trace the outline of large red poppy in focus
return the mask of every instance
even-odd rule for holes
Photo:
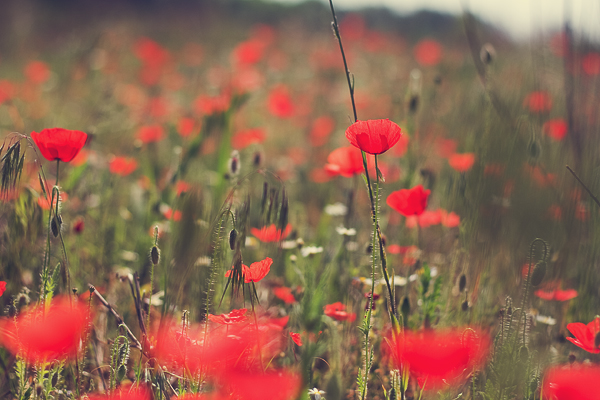
[[[405,216],[421,215],[426,210],[430,190],[425,190],[421,184],[411,189],[403,189],[391,193],[387,198],[386,203],[394,210]]]
[[[407,368],[413,378],[417,379],[422,387],[426,389],[440,389],[447,385],[461,384],[475,369],[482,367],[489,350],[490,342],[489,338],[485,333],[469,328],[463,331],[456,330],[438,331],[429,330],[417,332],[406,331],[397,337],[390,340],[392,356],[396,367]]]
[[[375,120],[358,121],[348,127],[345,133],[346,137],[350,142],[354,146],[369,154],[382,154],[395,145],[399,140],[402,134],[401,129],[398,125],[388,119],[379,119]]]
[[[577,346],[591,353],[595,354],[600,353],[600,348],[596,343],[596,337],[600,332],[600,317],[596,317],[593,321],[587,324],[587,325],[579,322],[575,323],[571,323],[567,325],[567,328],[576,338],[569,337],[565,338]]]
[[[14,354],[18,354],[30,363],[50,362],[56,360],[63,360],[75,357],[83,335],[86,329],[88,318],[85,306],[74,302],[71,305],[67,298],[55,298],[49,310],[45,311],[43,307],[37,307],[29,312],[21,314],[17,319],[9,318],[0,319],[0,344]]]
[[[49,161],[59,160],[65,162],[71,161],[80,151],[86,142],[87,138],[87,134],[83,132],[75,130],[71,130],[60,128],[51,128],[49,129],[44,129],[40,132],[31,132],[31,137],[39,148],[42,155]]]

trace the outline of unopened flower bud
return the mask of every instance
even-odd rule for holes
[[[157,265],[159,263],[160,257],[160,251],[158,247],[157,246],[153,246],[151,250],[151,260],[153,265]]]
[[[229,245],[231,250],[234,250],[237,237],[237,233],[236,229],[232,229],[230,232],[229,237]]]
[[[57,217],[53,217],[51,221],[51,230],[54,237],[58,237],[60,229],[60,223]]]
[[[466,280],[466,276],[464,273],[460,275],[459,282],[459,292],[463,293],[462,292],[466,289],[467,278]]]
[[[468,311],[469,307],[469,305],[468,300],[464,300],[462,304],[461,303],[461,308],[464,312]]]
[[[230,157],[228,167],[228,172],[231,177],[235,176],[239,174],[241,166],[240,164],[240,160],[239,153],[237,150],[233,150]]]

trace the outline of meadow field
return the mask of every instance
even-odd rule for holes
[[[185,7],[162,6],[111,13],[99,6],[90,10],[43,9],[33,16],[18,10],[0,41],[0,188],[0,399],[112,399],[317,399],[482,399],[599,399],[600,359],[600,173],[600,46],[568,27],[517,43],[468,14],[458,17],[426,13],[397,18],[382,10],[332,13],[333,6],[314,2],[286,7],[267,3],[231,0]]]

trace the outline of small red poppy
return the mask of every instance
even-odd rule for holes
[[[242,274],[244,278],[245,283],[257,282],[261,280],[270,272],[270,268],[273,262],[271,258],[268,257],[261,261],[252,263],[249,267],[245,265],[242,265]],[[225,273],[225,277],[229,277],[233,270],[229,270]]]
[[[232,58],[235,64],[240,65],[252,65],[258,63],[263,57],[264,51],[266,46],[263,42],[255,39],[251,39],[240,43],[236,46],[232,52]]]
[[[348,127],[345,133],[346,137],[350,142],[354,146],[369,154],[382,154],[395,145],[399,140],[402,134],[401,129],[398,125],[388,119],[379,119],[375,120],[358,121]]]
[[[325,170],[330,174],[334,176],[336,175],[340,175],[344,177],[351,177],[362,172],[363,170],[363,159],[360,151],[354,147],[350,146],[334,149],[329,155],[327,159],[328,164],[325,165]]]
[[[273,289],[273,294],[278,298],[287,304],[292,304],[296,302],[296,300],[290,288],[286,287],[277,287]]]
[[[335,126],[335,122],[332,117],[326,116],[321,116],[316,119],[313,123],[310,132],[309,136],[310,140],[312,146],[320,146],[324,145],[327,141],[330,135],[333,131]]]
[[[295,106],[288,91],[287,87],[283,85],[279,85],[272,89],[269,95],[268,100],[268,108],[272,115],[281,118],[288,118],[294,115],[295,110]]]
[[[130,174],[137,169],[138,163],[134,158],[123,157],[117,156],[118,157],[113,157],[109,163],[109,171],[113,174],[122,176],[126,176]]]
[[[539,289],[533,293],[541,299],[551,301],[549,300],[563,301],[567,301],[577,297],[578,293],[576,290],[572,289],[565,290],[557,289],[552,290],[548,291],[548,290]]]
[[[294,342],[295,343],[299,346],[302,346],[302,340],[299,333],[289,332],[290,336]]]
[[[462,173],[467,171],[474,165],[475,161],[475,157],[474,153],[465,153],[461,154],[455,153],[449,157],[448,162],[451,167],[457,171]]]
[[[437,64],[441,61],[442,57],[442,49],[441,45],[437,41],[430,39],[423,39],[415,46],[414,50],[414,54],[415,58],[420,65],[425,66],[433,66]]]
[[[69,130],[61,128],[52,128],[48,129],[43,129],[40,133],[36,132],[31,132],[31,137],[39,148],[42,155],[49,161],[59,160],[65,162],[71,161],[80,151],[85,144],[87,139],[87,134],[83,132],[75,130]]]
[[[576,365],[556,366],[551,368],[545,372],[543,382],[543,394],[546,399],[561,400],[598,400],[598,381],[600,381],[600,366],[594,365]]]
[[[559,141],[563,140],[567,133],[568,129],[567,123],[562,118],[553,119],[548,121],[544,123],[542,129],[544,133],[553,139]]]
[[[237,132],[232,138],[232,147],[236,149],[242,149],[247,147],[253,144],[259,144],[264,142],[266,135],[264,129],[260,128],[254,128],[246,130]]]
[[[4,80],[0,80],[0,104],[1,104],[8,100],[12,99],[16,92],[16,85],[11,82],[12,81]]]
[[[584,72],[588,75],[600,75],[600,53],[588,53],[583,57],[582,62],[582,67]]]
[[[75,356],[87,326],[88,317],[86,307],[78,303],[71,303],[67,298],[58,297],[53,300],[50,308],[46,311],[45,306],[39,306],[28,312],[20,315],[16,320],[12,318],[4,318],[0,320],[0,344],[13,353],[18,354],[30,363],[47,362],[68,359]]]
[[[163,139],[165,135],[164,129],[159,125],[152,125],[148,126],[144,126],[140,127],[137,133],[137,138],[144,143],[148,143],[157,142]]]
[[[341,321],[345,321],[354,322],[356,319],[356,313],[348,313],[345,306],[341,302],[337,302],[332,304],[326,305],[324,308],[324,314],[336,320]]]
[[[37,84],[41,84],[47,81],[50,77],[50,70],[48,66],[45,62],[39,61],[32,61],[27,64],[24,71],[25,75],[30,82]]]
[[[551,110],[552,106],[552,100],[549,94],[545,91],[535,91],[526,96],[523,103],[524,107],[528,108],[531,113],[543,113]]]
[[[394,210],[405,216],[421,215],[425,210],[430,192],[430,190],[425,190],[421,184],[411,189],[403,189],[391,193],[387,198],[386,203]]]
[[[292,227],[288,224],[284,230],[277,229],[276,224],[271,224],[270,226],[266,226],[260,229],[255,228],[251,228],[250,231],[252,234],[262,242],[271,242],[280,241],[284,239],[291,233]]]
[[[600,333],[600,317],[596,317],[593,321],[587,324],[579,323],[580,322],[567,324],[567,328],[576,338],[569,337],[565,338],[577,346],[591,353],[595,354],[600,353],[600,349],[596,342],[596,338]]]
[[[423,383],[425,389],[439,389],[447,385],[454,385],[462,383],[476,369],[482,367],[489,350],[490,343],[489,336],[470,327],[463,331],[454,330],[440,331],[427,330],[418,332],[405,331],[398,337],[390,339],[392,356],[397,368],[406,368],[414,378]]]
[[[0,298],[3,295],[6,289],[7,283],[4,281],[0,281]]]

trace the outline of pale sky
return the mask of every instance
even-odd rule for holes
[[[569,10],[569,20],[572,26],[577,32],[586,34],[590,39],[600,42],[600,0],[438,0],[334,0],[335,9],[343,10],[369,6],[379,7],[386,6],[401,13],[410,13],[423,9],[437,10],[454,14],[461,14],[463,4],[472,12],[484,20],[505,29],[516,39],[523,39],[536,32],[547,32],[560,27],[565,19],[565,10]],[[297,2],[300,0],[270,0],[281,2]],[[329,0],[319,0],[324,2]]]

